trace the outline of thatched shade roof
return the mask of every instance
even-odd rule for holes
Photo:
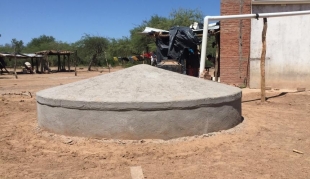
[[[17,53],[16,56],[16,58],[20,59],[21,58],[41,58],[42,56],[43,55],[35,54],[21,53]],[[15,54],[13,53],[0,53],[0,57],[1,56],[9,58],[15,58]]]
[[[35,53],[35,54],[46,55],[69,55],[75,53],[71,51],[52,50],[43,50],[45,51],[40,51]]]

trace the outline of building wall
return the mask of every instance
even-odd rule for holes
[[[251,24],[251,20],[221,20],[221,29],[220,52],[220,78],[221,82],[229,84],[234,84],[240,86],[247,84],[249,80],[248,77],[248,67],[250,48],[250,38]],[[251,0],[221,0],[221,15],[226,15],[247,14],[251,13]]]
[[[301,16],[294,16],[286,17],[268,18],[268,26],[266,40],[267,49],[266,52],[266,86],[269,86],[273,88],[292,89],[296,89],[298,87],[303,87],[310,88],[310,40],[309,36],[310,28],[310,15],[305,15]],[[250,88],[260,88],[260,61],[262,45],[261,37],[263,26],[263,20],[252,19],[251,28],[251,34],[250,77]],[[296,5],[289,4],[291,5],[253,5],[252,10],[253,13],[261,13],[282,12],[291,11],[310,10],[310,4]]]

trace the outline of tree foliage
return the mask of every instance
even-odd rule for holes
[[[78,52],[79,50],[79,55],[81,55],[85,58],[86,58],[90,59],[89,68],[88,68],[90,72],[92,64],[98,62],[98,65],[100,65],[100,59],[102,59],[106,56],[102,56],[104,52],[106,52],[108,48],[109,44],[109,40],[106,38],[98,36],[92,36],[88,34],[85,34],[79,41],[74,44],[76,45]]]
[[[186,9],[180,8],[176,10],[174,10],[170,13],[171,27],[174,26],[188,26],[196,22],[202,23],[203,21],[203,15],[201,11],[197,9],[194,10],[190,9]]]
[[[45,45],[51,43],[55,43],[56,41],[54,37],[52,36],[42,35],[37,38],[33,38],[27,45],[29,47],[39,47],[43,45]]]
[[[17,53],[21,53],[22,49],[23,51],[24,45],[22,44],[24,44],[22,40],[16,40],[14,37],[11,42],[12,44],[12,48],[14,48],[14,51]]]
[[[126,37],[124,37],[120,39],[114,39],[116,38],[110,39],[110,44],[108,48],[108,52],[110,57],[126,57],[133,54],[133,50],[134,51],[132,47],[130,38]]]

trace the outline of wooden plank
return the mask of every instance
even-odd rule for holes
[[[132,179],[144,179],[144,178],[143,172],[141,166],[133,166],[135,167],[130,167],[131,175]]]

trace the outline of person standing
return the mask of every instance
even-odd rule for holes
[[[153,66],[157,66],[157,57],[155,53],[153,52],[151,55],[151,65]]]

